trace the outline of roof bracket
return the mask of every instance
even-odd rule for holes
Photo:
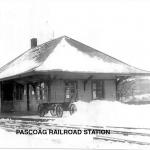
[[[117,76],[116,77],[116,86],[121,82],[124,80],[125,80],[131,77],[132,76],[119,76],[121,77]]]

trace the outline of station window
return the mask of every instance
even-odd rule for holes
[[[72,100],[76,100],[77,96],[77,82],[75,81],[66,81],[65,84],[65,99],[69,101]]]
[[[36,89],[36,95],[38,100],[46,100],[47,91],[47,87],[45,83],[43,82],[41,82],[37,84]]]
[[[104,99],[104,80],[93,80],[92,85],[92,92],[93,100]]]

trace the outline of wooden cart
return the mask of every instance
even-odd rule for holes
[[[48,114],[49,110],[52,116],[61,117],[63,116],[63,112],[65,111],[69,111],[71,115],[77,111],[77,108],[75,104],[71,102],[66,102],[62,103],[45,103],[39,104],[38,109],[39,114],[42,118],[47,112]]]

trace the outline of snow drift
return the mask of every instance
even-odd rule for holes
[[[74,114],[71,117],[67,111],[62,118],[58,118],[54,121],[50,120],[49,122],[50,126],[48,127],[53,129],[57,128],[57,124],[61,126],[58,127],[65,130],[65,124],[71,128],[71,126],[78,125],[82,128],[82,125],[91,126],[89,125],[98,126],[103,126],[107,129],[108,126],[126,127],[130,127],[149,128],[150,126],[150,121],[149,117],[150,111],[150,104],[146,105],[131,105],[125,104],[115,101],[108,101],[96,100],[98,101],[93,101],[89,103],[84,102],[80,101],[76,102],[76,104],[78,111]],[[53,149],[60,148],[68,148],[70,149],[75,148],[94,149],[92,148],[99,149],[99,148],[106,149],[117,149],[123,147],[129,149],[150,149],[149,145],[144,145],[146,146],[136,144],[113,142],[97,140],[93,140],[93,136],[91,135],[53,135],[32,135],[34,136],[26,135],[17,135],[11,132],[7,132],[3,129],[0,128],[0,141],[2,141],[0,144],[0,148],[49,148]],[[109,136],[121,138],[148,141],[150,136],[146,137],[135,135],[119,135],[113,134]],[[148,133],[150,129],[133,129],[133,132],[137,132]],[[114,129],[119,130],[128,131],[128,129],[120,128],[122,129]],[[8,120],[4,119],[7,123],[13,123]],[[30,129],[34,129],[32,125]],[[40,127],[44,129],[43,125]],[[17,141],[18,142],[14,142],[14,140]],[[18,121],[15,122],[18,123]],[[14,126],[15,128],[15,123]]]
[[[55,123],[64,124],[81,125],[85,125],[104,126],[111,126],[130,127],[134,127],[143,128],[150,127],[150,121],[149,117],[150,111],[150,104],[144,105],[133,105],[125,104],[120,102],[114,101],[109,101],[98,100],[88,103],[80,101],[79,100],[76,104],[77,108],[78,111],[74,114],[71,116],[69,116],[58,119],[55,120]]]

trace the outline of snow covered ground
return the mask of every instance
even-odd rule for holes
[[[112,126],[129,127],[148,128],[150,127],[150,120],[149,116],[150,112],[150,104],[144,105],[134,105],[124,104],[116,101],[96,100],[98,101],[93,101],[89,103],[83,102],[80,101],[76,103],[78,111],[74,114],[72,116],[68,115],[67,117],[55,120],[55,122],[62,124],[72,124],[87,125],[106,126]]]
[[[123,104],[119,102],[113,101],[93,101],[90,103],[86,103],[80,101],[76,103],[78,111],[70,117],[69,113],[65,112],[63,118],[58,118],[54,120],[49,120],[48,122],[44,122],[26,121],[18,120],[0,119],[0,148],[61,148],[82,148],[87,149],[91,148],[91,149],[95,148],[100,149],[118,149],[122,148],[127,149],[150,149],[150,121],[149,117],[150,111],[150,105],[133,105]],[[54,129],[83,129],[87,128],[94,129],[100,128],[112,130],[110,135],[83,135],[85,134],[77,135],[19,135],[14,132],[17,129],[47,129],[45,128]]]

